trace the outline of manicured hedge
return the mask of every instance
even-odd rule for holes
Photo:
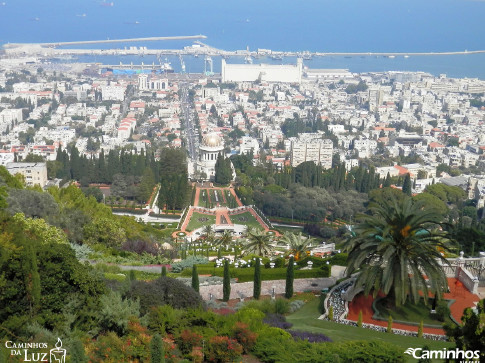
[[[112,212],[115,213],[129,213],[133,214],[142,215],[146,214],[147,210],[145,209],[141,209],[137,208],[137,209],[130,208],[126,208],[120,207],[121,208],[116,207],[112,207]]]
[[[307,270],[295,270],[295,279],[304,278],[330,277],[330,266],[325,265],[320,268],[315,268]],[[254,277],[254,268],[237,268],[231,267],[230,272],[231,278],[237,278],[239,282],[246,282],[253,281]],[[271,269],[261,268],[261,276],[263,281],[268,280],[284,280],[286,277],[286,268],[275,268]],[[223,268],[217,268],[212,265],[198,265],[198,273],[201,275],[223,276]],[[182,272],[182,276],[191,277],[191,269],[186,269]]]

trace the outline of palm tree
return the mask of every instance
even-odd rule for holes
[[[288,246],[291,253],[295,256],[295,260],[299,260],[302,255],[306,255],[307,251],[309,251],[314,247],[312,246],[316,240],[309,236],[307,237],[303,236],[301,232],[296,234],[289,232],[285,232],[278,242],[278,245]]]
[[[273,246],[271,246],[272,240],[272,236],[268,235],[264,230],[253,228],[249,228],[247,234],[247,240],[244,246],[245,252],[254,253],[258,254],[260,256],[264,256],[269,254],[273,251]]]
[[[211,244],[214,242],[215,236],[214,232],[212,228],[212,225],[205,225],[203,229],[203,234],[207,243]]]
[[[226,230],[225,230],[221,236],[215,240],[215,245],[220,246],[224,246],[224,247],[227,251],[227,247],[232,241],[232,234],[230,231]]]
[[[427,208],[422,201],[414,201],[411,197],[400,200],[393,198],[389,200],[373,203],[369,207],[371,214],[360,216],[360,222],[352,232],[352,237],[346,242],[345,249],[349,252],[347,272],[348,276],[360,268],[361,271],[356,280],[356,288],[363,287],[366,295],[373,289],[374,298],[380,290],[387,295],[390,302],[398,306],[405,303],[409,294],[415,303],[420,299],[420,291],[426,296],[431,292],[435,293],[440,297],[448,288],[446,276],[440,263],[449,264],[441,253],[448,250],[449,239],[445,232],[440,231],[443,216],[434,209]]]

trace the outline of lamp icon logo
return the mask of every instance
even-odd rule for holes
[[[62,348],[62,342],[59,337],[54,349],[53,347],[50,351],[50,362],[53,363],[65,363],[66,355],[66,349]]]
[[[413,355],[416,350],[417,349],[412,348],[408,348],[404,353],[406,354]]]

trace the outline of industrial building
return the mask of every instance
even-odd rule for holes
[[[300,83],[302,78],[303,64],[302,59],[298,59],[296,65],[280,65],[258,64],[227,64],[223,58],[221,70],[222,76],[222,82],[256,82],[254,81],[271,82]]]

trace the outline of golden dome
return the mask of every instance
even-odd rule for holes
[[[222,146],[222,140],[218,135],[214,133],[210,133],[210,134],[205,135],[202,140],[202,144],[203,146],[212,147],[218,147]]]

